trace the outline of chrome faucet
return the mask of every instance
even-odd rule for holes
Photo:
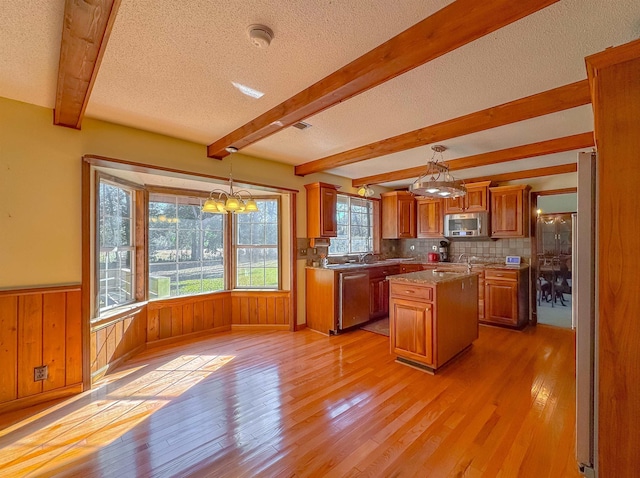
[[[471,264],[470,259],[466,253],[461,253],[458,258],[458,261],[456,262],[462,262],[463,255],[465,258],[466,256],[467,273],[470,273],[471,271]]]
[[[360,255],[359,260],[360,263],[365,263],[368,256],[369,257],[374,257],[374,254],[372,253],[365,253]]]

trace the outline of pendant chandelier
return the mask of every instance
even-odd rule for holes
[[[202,208],[202,212],[222,214],[235,213],[235,214],[257,212],[258,207],[250,192],[246,190],[240,190],[234,191],[232,173],[232,166],[230,166],[229,181],[229,192],[219,189],[212,190],[208,198],[205,202]]]
[[[446,150],[446,147],[439,145],[432,146],[433,154],[431,159],[427,164],[427,169],[426,173],[420,176],[409,188],[414,195],[431,198],[455,198],[465,196],[466,192],[465,186],[463,181],[457,180],[450,174],[449,168],[443,160],[442,152]],[[440,154],[439,161],[436,157],[436,153]]]

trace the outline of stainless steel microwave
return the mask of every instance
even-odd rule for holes
[[[444,218],[444,236],[453,238],[489,237],[488,212],[475,212],[473,213],[446,214]]]

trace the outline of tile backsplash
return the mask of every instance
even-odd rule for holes
[[[469,257],[474,256],[484,260],[495,260],[501,263],[507,255],[514,256],[521,256],[524,262],[529,263],[531,255],[531,238],[508,238],[510,239],[484,240],[449,240],[449,251],[450,261],[455,261],[460,254],[464,253]],[[426,260],[429,252],[433,252],[432,246],[440,247],[440,239],[393,239],[389,240],[382,240],[382,254],[391,257],[414,257],[420,260]]]

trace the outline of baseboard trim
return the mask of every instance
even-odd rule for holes
[[[75,384],[48,391],[27,397],[25,397],[1,404],[0,405],[0,414],[23,409],[45,402],[78,394],[83,392],[83,387],[82,383]]]
[[[147,342],[146,347],[149,348],[153,348],[168,345],[186,340],[214,334],[231,330],[231,326],[228,325],[200,331],[194,332],[173,337],[170,337],[150,342]]]
[[[126,353],[95,372],[91,373],[91,379],[92,385],[101,379],[111,370],[118,366],[118,365],[144,350],[146,348],[146,344],[142,344],[137,347]]]
[[[289,324],[232,324],[230,328],[234,331],[256,331],[279,330],[285,330],[289,332],[290,328]]]

